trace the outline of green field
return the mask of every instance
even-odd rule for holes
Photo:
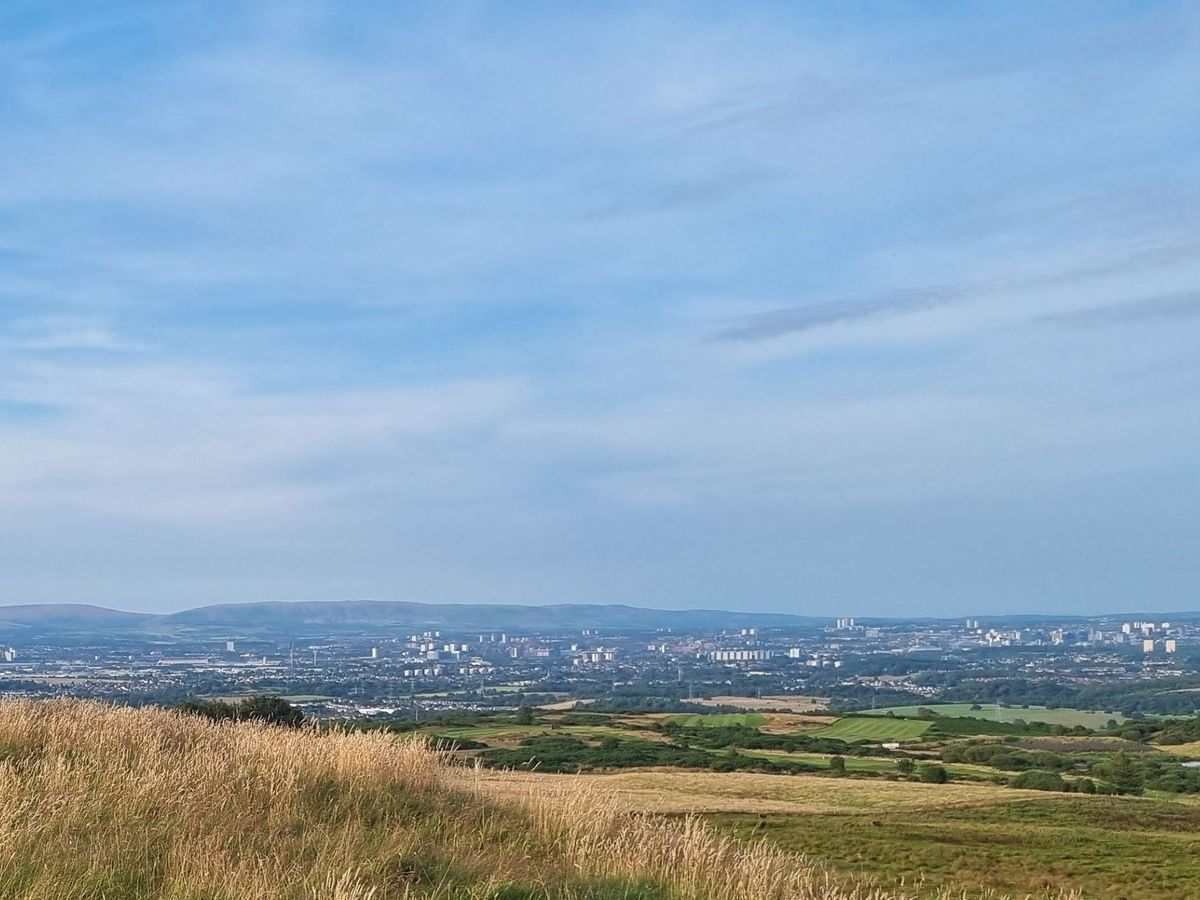
[[[898,773],[897,758],[889,756],[877,757],[860,757],[848,756],[843,758],[846,772],[854,774],[890,775]],[[831,755],[823,754],[769,750],[741,750],[741,754],[769,759],[792,760],[809,763],[822,769],[829,768]],[[994,782],[998,770],[980,765],[953,763],[940,763],[954,780],[961,780]]]
[[[577,776],[533,775],[515,779],[511,773],[486,773],[483,777],[525,794],[543,784],[565,784],[576,791],[602,790],[632,808],[679,816],[699,814],[726,833],[751,843],[765,842],[830,863],[837,884],[875,883],[924,900],[949,896],[985,900],[1069,900],[1172,900],[1196,896],[1200,877],[1200,804],[1197,800],[1044,794],[979,782],[936,785],[878,779],[798,777],[744,773],[642,771]],[[847,767],[878,763],[847,758]]]
[[[876,741],[899,741],[915,739],[923,735],[933,724],[932,720],[924,719],[903,719],[883,718],[879,719],[847,717],[808,733],[814,736],[834,738],[849,741],[865,740]]]
[[[442,727],[433,727],[424,732],[438,738],[459,738],[482,741],[496,740],[514,742],[527,737],[557,733],[572,735],[605,737],[614,734],[614,730],[603,726],[562,726],[556,729],[546,724],[520,725],[513,723],[498,723],[494,724]]]
[[[943,717],[977,718],[1010,723],[1018,719],[1028,722],[1034,722],[1071,727],[1079,725],[1090,728],[1103,729],[1110,718],[1120,722],[1125,718],[1118,712],[1088,711],[1068,708],[1048,709],[1044,707],[1032,706],[1028,708],[985,705],[980,709],[972,709],[970,703],[952,703],[948,704],[932,704],[921,706],[900,706],[874,710],[860,714],[879,716],[890,712],[897,716],[918,716],[918,709],[929,709]]]
[[[872,882],[894,888],[911,885],[915,872],[926,882],[920,896],[931,896],[938,887],[965,890],[985,883],[1001,897],[1048,896],[1055,897],[1060,887],[1082,890],[1085,898],[1167,900],[1195,896],[1200,877],[1200,808],[1193,804],[1103,797],[1006,800],[1004,789],[997,789],[994,802],[940,807],[935,804],[916,810],[892,810],[882,803],[858,811],[800,815],[715,815],[709,820],[745,840],[768,842],[828,860],[844,873],[864,876]]]
[[[767,716],[760,713],[727,713],[723,714],[687,714],[672,716],[665,720],[672,724],[684,727],[709,727],[742,726],[757,728],[767,722]]]

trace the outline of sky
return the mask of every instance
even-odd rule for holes
[[[605,602],[863,617],[1200,609],[1200,7],[1186,3],[486,4],[7,2],[0,6],[0,603],[79,602],[158,612],[217,602],[375,598],[437,602]]]

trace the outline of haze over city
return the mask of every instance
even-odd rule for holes
[[[444,603],[606,603],[868,617],[1196,609],[1200,502],[1200,13],[1190,4],[664,7],[471,4],[357,8],[334,4],[16,4],[0,11],[0,603],[81,602],[155,613],[215,602],[372,598]]]

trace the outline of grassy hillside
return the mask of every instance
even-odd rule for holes
[[[453,766],[421,740],[378,733],[332,734],[276,729],[254,724],[219,724],[159,711],[126,709],[64,701],[0,703],[0,900],[385,900],[389,898],[468,900],[719,898],[862,900],[901,896],[867,888],[837,888],[826,869],[795,853],[718,835],[695,818],[664,820],[571,781],[521,781],[520,777]]]
[[[859,879],[898,891],[923,883],[919,896],[938,896],[941,890],[960,900],[978,900],[980,885],[987,885],[994,898],[1061,897],[1060,891],[1076,890],[1090,900],[1173,900],[1196,896],[1195,884],[1200,883],[1200,804],[1187,800],[1050,794],[978,783],[945,785],[735,773],[631,771],[612,775],[551,775],[484,772],[482,778],[494,780],[493,790],[519,792],[562,783],[583,792],[601,785],[625,806],[670,815],[702,814],[721,831],[744,839],[804,852],[833,864],[844,884]]]

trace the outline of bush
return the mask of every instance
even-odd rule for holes
[[[280,696],[268,695],[256,695],[234,704],[221,700],[187,700],[174,707],[175,711],[192,715],[197,715],[216,721],[260,721],[268,724],[290,727],[297,727],[304,723],[304,713]]]
[[[1020,773],[1009,782],[1012,787],[1049,791],[1063,791],[1067,789],[1065,780],[1056,772],[1037,770],[1031,770]]]
[[[829,767],[832,774],[837,775],[845,775],[846,771],[846,762],[844,757],[838,756],[832,756],[829,761]]]
[[[927,764],[921,766],[918,772],[919,777],[922,782],[928,783],[943,784],[949,781],[948,773],[945,767],[937,764]]]
[[[291,727],[297,727],[304,722],[304,713],[280,696],[260,695],[243,700],[239,707],[240,719],[260,721],[270,724]]]

